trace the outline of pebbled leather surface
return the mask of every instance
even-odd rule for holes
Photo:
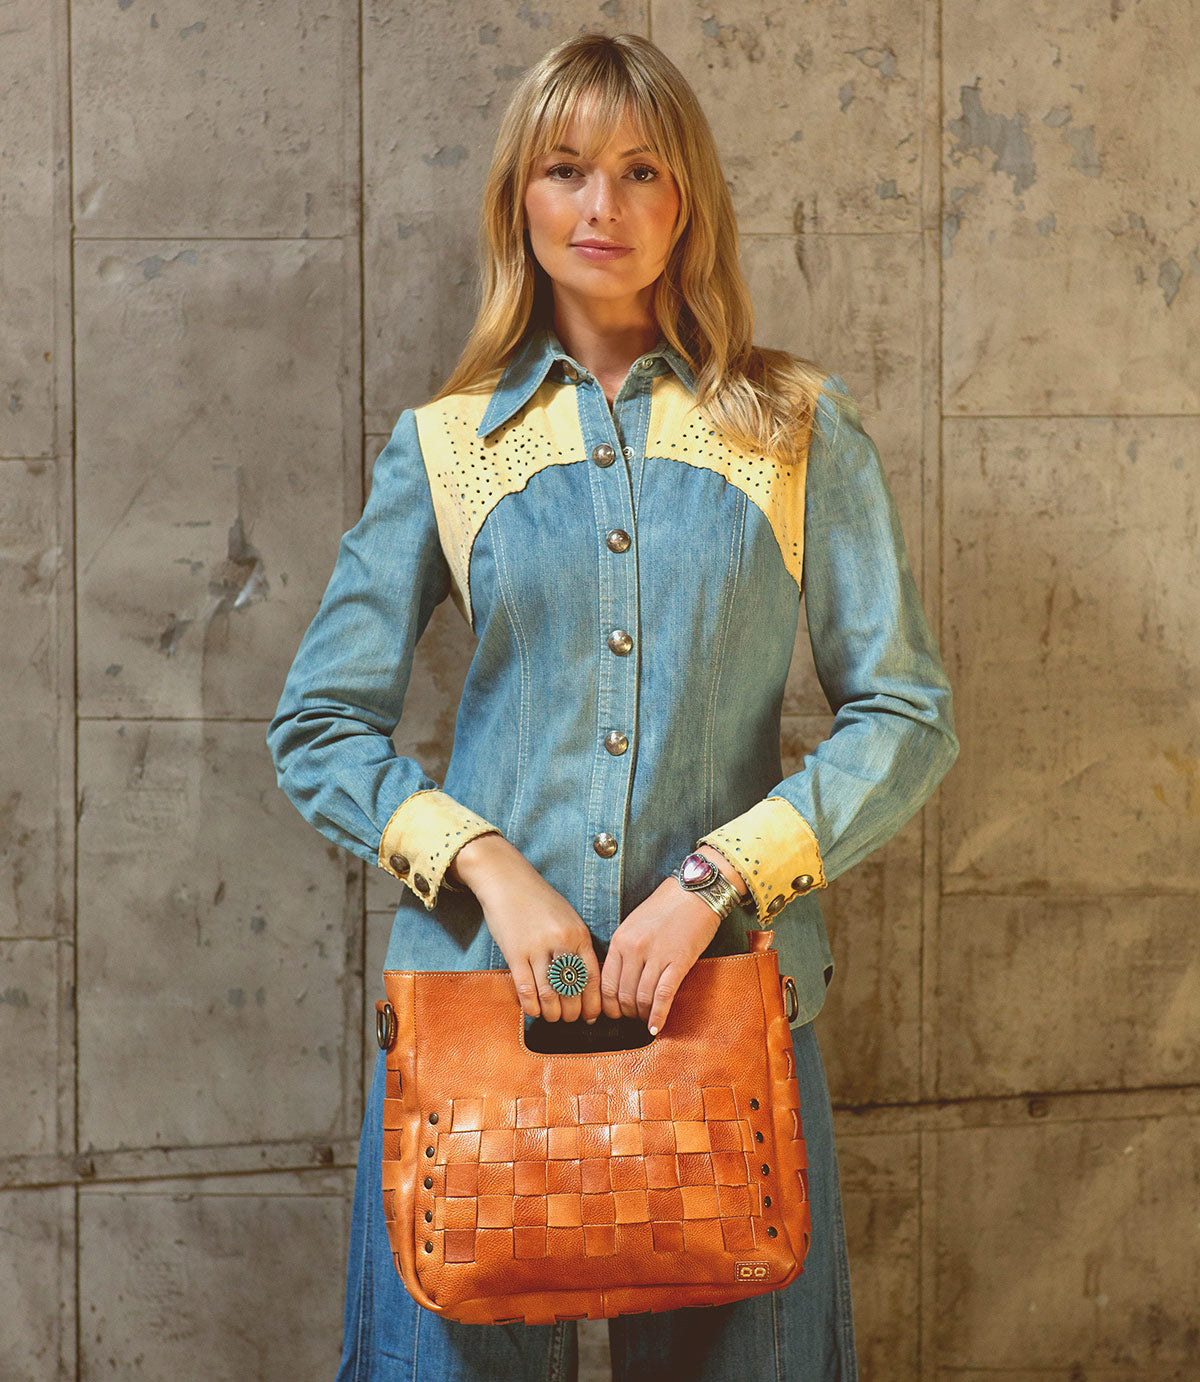
[[[753,931],[749,954],[699,959],[681,985],[663,1033],[636,1051],[533,1053],[524,1044],[524,1018],[508,971],[384,972],[385,991],[398,1019],[395,1039],[388,1050],[384,1112],[383,1201],[392,1255],[409,1291],[423,1306],[466,1323],[532,1323],[722,1303],[786,1286],[801,1271],[811,1231],[805,1154],[790,1031],[784,1016],[777,954]]]

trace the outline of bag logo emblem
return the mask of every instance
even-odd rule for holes
[[[735,1267],[735,1280],[769,1280],[771,1273],[770,1264],[765,1262],[736,1262]]]

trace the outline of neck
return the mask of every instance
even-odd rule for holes
[[[595,310],[592,304],[582,307],[578,304],[556,297],[553,319],[554,330],[564,349],[597,378],[618,375],[623,377],[633,362],[656,345],[662,334],[652,314],[641,310],[622,313]]]

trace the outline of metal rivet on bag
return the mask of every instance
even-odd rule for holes
[[[420,893],[424,895],[428,894],[430,890],[430,884],[423,875],[416,872],[413,876],[413,883]]]
[[[425,1155],[430,1158],[434,1156],[435,1150],[433,1146],[428,1146],[425,1150]]]
[[[764,1207],[770,1207],[772,1201],[770,1195],[764,1195],[763,1200]]]
[[[433,1186],[433,1179],[427,1175],[424,1179],[423,1185],[427,1189],[431,1189]]]
[[[755,1140],[759,1143],[763,1143],[764,1137],[761,1131],[755,1131]]]
[[[767,1233],[770,1238],[774,1238],[777,1237],[777,1231],[775,1227],[771,1226],[767,1228]]]
[[[769,1164],[763,1163],[761,1166],[761,1173],[765,1175],[769,1174],[770,1170]]]
[[[426,1210],[424,1216],[425,1222],[432,1222],[433,1215],[431,1210]]]
[[[431,1253],[433,1250],[433,1245],[431,1241],[426,1241],[424,1245],[424,1249],[427,1253]]]
[[[439,1120],[438,1114],[435,1112],[430,1113],[428,1121],[432,1124],[437,1124]]]
[[[750,1108],[753,1110],[757,1110],[760,1106],[759,1101],[753,1097],[750,1101]]]

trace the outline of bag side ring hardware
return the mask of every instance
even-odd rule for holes
[[[786,1019],[790,1022],[796,1018],[799,1008],[797,991],[793,977],[789,975],[782,978],[783,995]]]
[[[378,1047],[386,1052],[391,1046],[396,1036],[397,1026],[395,1011],[390,1003],[379,999],[376,1003],[376,1031]]]

